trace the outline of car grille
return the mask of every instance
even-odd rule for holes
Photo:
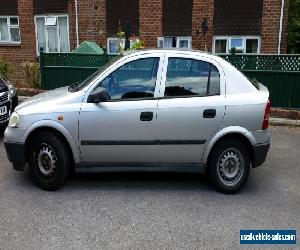
[[[4,103],[4,102],[8,101],[8,93],[7,92],[5,93],[4,94],[0,96],[0,103]]]
[[[6,106],[7,108],[7,113],[4,115],[0,115],[0,124],[4,122],[7,122],[9,120],[10,114],[10,103],[7,103],[0,105],[0,107]]]
[[[0,123],[8,121],[9,117],[9,113],[6,114],[2,116],[0,116]]]

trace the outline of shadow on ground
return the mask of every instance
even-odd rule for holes
[[[205,175],[197,173],[167,172],[100,172],[98,173],[77,173],[72,176],[69,181],[67,185],[68,187],[72,187],[72,189],[80,188],[80,189],[84,188],[91,189],[89,188],[103,189],[122,189],[127,188],[131,189],[148,190],[162,189],[175,190],[194,190],[198,189],[204,190],[208,190],[212,189]]]

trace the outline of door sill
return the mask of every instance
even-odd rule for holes
[[[75,165],[75,171],[79,173],[107,172],[172,172],[193,173],[205,173],[206,166],[202,164],[194,163],[79,163]]]

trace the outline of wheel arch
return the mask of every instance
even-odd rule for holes
[[[24,136],[25,147],[27,151],[28,146],[34,135],[38,134],[39,132],[46,131],[50,132],[55,133],[61,137],[64,141],[69,149],[74,162],[75,163],[79,163],[80,159],[79,150],[72,136],[68,130],[62,125],[60,123],[53,121],[51,122],[50,123],[48,119],[47,121],[40,121],[35,123],[31,126],[27,130]]]
[[[251,163],[253,166],[254,156],[254,151],[253,146],[255,143],[255,139],[249,131],[244,128],[240,127],[228,127],[218,132],[210,141],[206,147],[203,157],[203,163],[206,164],[209,162],[211,156],[213,151],[218,144],[222,141],[232,138],[237,138],[243,142],[247,148],[249,153]]]

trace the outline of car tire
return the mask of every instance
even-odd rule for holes
[[[64,141],[57,135],[53,133],[47,132],[41,132],[34,137],[30,144],[29,157],[30,172],[34,180],[39,187],[45,190],[54,191],[58,189],[65,183],[70,171],[70,156],[68,148]]]
[[[250,171],[250,157],[247,148],[242,141],[234,138],[230,138],[220,142],[214,149],[210,158],[208,172],[211,182],[216,189],[221,192],[231,194],[235,193],[241,190],[245,184],[248,178]]]

